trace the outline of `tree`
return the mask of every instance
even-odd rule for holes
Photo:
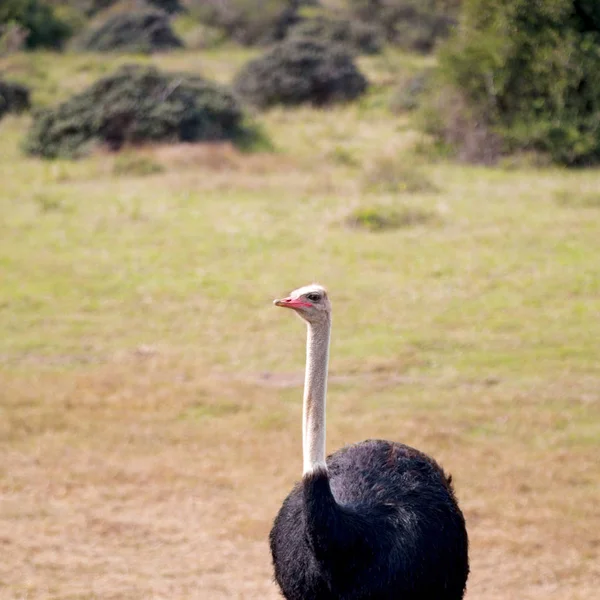
[[[600,161],[600,22],[600,3],[595,0],[466,0],[459,29],[440,52],[440,74],[442,79],[463,101],[459,111],[463,123],[472,122],[482,123],[501,140],[501,150],[532,149],[548,153],[556,162],[571,165]],[[455,105],[446,115],[441,105],[442,130],[458,122]],[[460,136],[453,136],[460,143]]]

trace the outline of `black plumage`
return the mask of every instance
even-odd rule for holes
[[[327,458],[327,470],[318,470],[305,476],[285,500],[272,529],[270,539],[276,579],[287,600],[458,600],[463,598],[469,571],[467,535],[464,518],[456,502],[450,479],[433,459],[418,451],[402,444],[376,440],[370,440],[344,448]]]

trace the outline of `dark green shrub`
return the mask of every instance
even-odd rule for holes
[[[438,103],[441,134],[461,148],[473,138],[468,131],[475,122],[481,131],[485,129],[500,140],[499,150],[503,152],[519,149],[546,152],[557,162],[565,164],[580,164],[600,160],[600,3],[591,0],[468,0],[459,32],[440,53],[440,76],[447,87]],[[484,146],[488,144],[489,134],[480,139]],[[473,155],[479,154],[475,146]]]
[[[290,27],[298,23],[300,19],[298,12],[302,0],[189,0],[190,11],[204,24],[222,30],[227,38],[244,45],[262,45],[281,40],[285,37]]]
[[[46,47],[60,49],[71,33],[69,25],[57,17],[52,7],[41,0],[0,0],[0,26],[7,25],[12,23],[17,24],[24,28],[28,33],[25,43],[26,48],[31,49],[39,47]]]
[[[36,113],[24,146],[28,153],[50,158],[61,156],[72,157],[83,153],[91,143],[101,142],[116,150],[124,145],[156,141],[197,141],[236,140],[245,134],[242,110],[232,94],[225,89],[198,76],[178,73],[164,73],[151,66],[130,65],[122,67],[112,74],[99,80],[86,90],[54,108]]]
[[[158,52],[182,47],[182,43],[172,30],[166,13],[150,8],[144,8],[131,12],[119,12],[110,15],[101,23],[83,32],[73,45],[79,50],[109,52],[115,51],[122,52],[134,52],[147,53]]]
[[[323,16],[302,21],[289,30],[288,36],[316,38],[320,40],[332,43],[340,43],[345,45],[351,50],[358,53],[373,54],[381,52],[383,45],[382,31],[377,26],[359,21],[340,18],[328,18]]]
[[[351,100],[361,95],[367,89],[367,81],[357,68],[350,53],[342,45],[326,43],[312,38],[293,37],[276,45],[263,56],[249,62],[237,76],[234,82],[234,88],[239,95],[251,103],[261,107],[277,104],[291,105],[305,103],[310,103],[319,106],[334,102]]]
[[[22,112],[30,108],[29,90],[26,86],[16,83],[3,80],[0,80],[0,119],[6,112]]]
[[[349,9],[352,16],[366,23],[370,23],[380,27],[388,41],[404,48],[428,53],[434,46],[438,39],[447,37],[452,27],[456,22],[458,11],[462,0],[349,0]]]

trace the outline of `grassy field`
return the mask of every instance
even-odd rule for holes
[[[328,450],[369,437],[396,439],[431,453],[453,474],[470,533],[472,569],[467,600],[590,600],[600,585],[600,171],[537,170],[513,164],[491,169],[462,166],[436,158],[409,115],[392,115],[388,108],[397,83],[426,62],[412,56],[389,54],[360,61],[374,84],[368,97],[353,105],[326,110],[274,110],[254,117],[272,143],[272,151],[242,153],[229,146],[156,146],[114,155],[100,151],[85,160],[45,162],[24,157],[19,148],[29,117],[5,117],[0,128],[0,599],[276,599],[266,539],[274,514],[301,470],[300,427],[304,334],[300,321],[272,308],[271,299],[312,280],[328,285],[335,309],[328,419]],[[0,71],[35,86],[34,102],[45,106],[78,90],[119,63],[141,58],[32,54],[0,59]],[[190,70],[227,82],[250,54],[232,48],[204,53],[182,52],[151,59],[165,68]]]

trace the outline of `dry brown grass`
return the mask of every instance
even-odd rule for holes
[[[165,359],[143,352],[127,360],[75,372],[1,373],[0,387],[5,415],[0,435],[3,460],[0,483],[0,543],[3,549],[0,598],[278,598],[271,576],[266,534],[280,503],[299,471],[300,375],[232,379],[206,373],[201,364]],[[571,438],[580,421],[593,416],[600,380],[506,383],[449,379],[394,379],[384,365],[374,365],[372,371],[334,375],[331,392],[330,449],[361,438],[368,432],[405,441],[434,454],[453,472],[471,536],[472,573],[467,599],[591,599],[600,580],[600,515],[597,510],[598,478],[596,444]],[[557,410],[557,403],[571,406],[571,413]]]

